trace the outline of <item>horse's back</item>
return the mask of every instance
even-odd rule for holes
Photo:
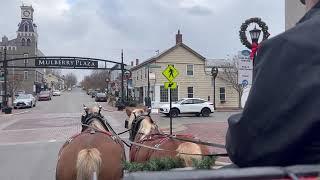
[[[81,134],[71,141],[68,145],[64,146],[60,153],[56,171],[56,179],[61,180],[69,180],[76,179],[77,173],[76,166],[79,152],[84,149],[96,149],[99,151],[101,160],[101,170],[99,174],[99,179],[119,179],[123,174],[122,162],[125,158],[124,150],[122,145],[116,142],[109,136],[105,134],[96,132],[95,134],[85,133]]]

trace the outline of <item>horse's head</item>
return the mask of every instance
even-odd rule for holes
[[[100,104],[99,106],[94,106],[90,108],[86,107],[88,106],[82,105],[84,106],[85,114],[82,115],[82,119],[81,120],[83,128],[83,130],[87,129],[88,126],[93,126],[91,127],[97,128],[100,130],[104,131],[108,131],[108,129],[105,124],[104,119],[104,118],[101,113],[102,106],[101,108]]]
[[[147,110],[140,108],[135,108],[137,109],[131,108],[126,108],[126,112],[128,116],[128,117],[125,121],[125,128],[131,129],[130,137],[130,141],[131,139],[133,141],[137,133],[138,134],[142,134],[143,135],[139,138],[141,139],[145,137],[147,135],[153,130],[158,130],[158,128],[154,121],[151,118],[149,114],[150,114]]]

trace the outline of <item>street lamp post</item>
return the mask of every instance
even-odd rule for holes
[[[7,77],[8,73],[7,68],[7,48],[5,45],[4,50],[4,58],[3,62],[4,72],[4,84],[3,89],[4,93],[3,100],[3,107],[6,108],[8,104],[6,103],[8,102],[7,97]]]
[[[215,91],[216,93],[216,88],[215,83],[216,85],[215,81],[218,74],[218,68],[216,67],[212,67],[211,72],[211,74],[213,78],[213,82],[214,90],[213,89],[214,93],[213,103],[214,105],[214,111],[216,108],[216,96]]]
[[[145,99],[145,105],[149,107],[151,107],[151,103],[150,92],[150,68],[161,68],[161,66],[158,66],[154,64],[149,64],[149,66],[148,64],[146,68],[147,72],[147,97]]]
[[[258,43],[259,38],[261,33],[261,30],[256,28],[256,26],[253,30],[249,31],[250,36],[252,41],[252,46],[255,46],[257,48],[259,44]],[[254,53],[253,60],[253,64],[254,66],[254,62],[256,54],[256,53]]]

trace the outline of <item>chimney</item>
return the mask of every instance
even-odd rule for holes
[[[132,60],[131,62],[131,66],[133,67],[134,66],[134,62]]]
[[[136,59],[136,65],[139,65],[139,59]]]
[[[180,30],[178,30],[178,34],[176,34],[176,44],[178,44],[182,43],[182,34],[180,34]]]

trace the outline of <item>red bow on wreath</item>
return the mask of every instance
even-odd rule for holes
[[[253,42],[252,45],[250,56],[250,59],[253,60],[255,55],[259,48],[260,47],[257,43]]]

